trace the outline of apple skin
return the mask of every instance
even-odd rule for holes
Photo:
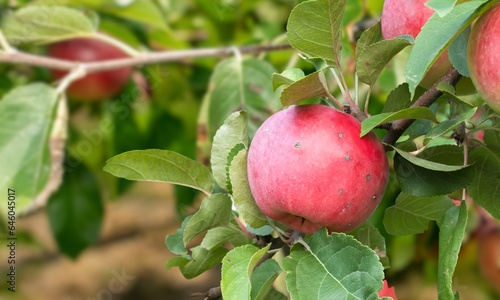
[[[132,69],[127,67],[114,70],[98,72],[89,74],[82,78],[77,80],[70,84],[66,91],[69,97],[76,100],[87,101],[97,101],[117,95],[123,88],[129,79]],[[124,58],[129,56],[120,49],[102,41],[90,38],[78,38],[76,39],[66,40],[51,45],[48,50],[48,55],[55,58],[72,61],[87,62],[92,62]],[[67,75],[67,71],[51,70],[52,75],[55,79],[59,79]]]
[[[397,300],[397,299],[394,287],[389,288],[388,284],[386,280],[383,280],[383,287],[379,292],[379,297],[391,297],[394,299],[392,300]]]
[[[359,138],[361,123],[353,117],[328,106],[311,104],[311,105],[292,106],[276,113],[266,120],[257,131],[250,146],[247,165],[250,188],[258,207],[269,217],[295,230],[305,233],[313,233],[323,227],[335,232],[347,232],[353,230],[369,217],[382,199],[388,180],[388,164],[383,145],[373,132]]]
[[[498,37],[500,33],[500,3],[494,6],[475,23],[470,34],[467,47],[467,62],[472,81],[485,102],[496,112],[500,113],[500,41]]]
[[[384,39],[391,39],[403,35],[410,35],[415,39],[427,21],[435,12],[424,4],[429,0],[385,0],[381,17],[381,25],[382,35]],[[441,54],[430,68],[420,83],[422,87],[429,88],[450,69],[452,65],[448,57],[448,49]]]
[[[500,293],[500,230],[498,227],[483,234],[479,237],[478,244],[478,261],[479,267],[484,277],[497,292]]]

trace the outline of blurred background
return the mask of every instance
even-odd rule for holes
[[[173,256],[164,245],[165,236],[175,232],[184,217],[195,212],[202,198],[191,189],[159,183],[129,181],[117,178],[102,170],[106,160],[117,154],[136,149],[168,149],[208,164],[211,137],[228,114],[212,115],[215,98],[211,79],[212,73],[222,58],[188,59],[134,68],[125,86],[118,95],[92,102],[69,99],[68,136],[64,166],[78,176],[71,179],[65,177],[60,190],[75,201],[59,203],[60,193],[50,200],[47,208],[37,210],[17,220],[17,277],[16,294],[7,291],[3,274],[7,273],[8,247],[0,247],[0,299],[62,299],[188,299],[191,295],[219,285],[220,271],[218,267],[192,280],[185,279],[178,269],[165,270],[164,263]],[[97,18],[99,31],[120,40],[138,50],[161,51],[216,47],[279,44],[286,43],[286,23],[290,12],[300,1],[283,0],[261,1],[223,0],[73,0],[42,1],[12,0],[1,2],[0,20],[13,10],[32,4],[69,5]],[[393,204],[399,190],[397,182],[392,181],[380,206],[371,221],[385,235],[391,266],[386,272],[389,283],[395,286],[399,299],[436,299],[437,253],[437,227],[434,223],[423,235],[393,237],[387,235],[382,224],[383,210]],[[489,282],[484,279],[478,264],[477,223],[471,213],[468,235],[460,256],[455,281],[463,299],[500,299]],[[383,1],[349,0],[345,11],[342,66],[349,85],[354,88],[354,63],[355,43],[360,34],[380,17]],[[0,64],[0,98],[16,87],[32,82],[54,83],[54,79],[49,69],[16,64]],[[385,69],[371,93],[369,111],[375,113],[381,110],[387,96],[404,78],[404,62],[409,52],[403,52]],[[294,67],[303,69],[306,74],[315,70],[314,66],[304,61],[290,49],[253,55],[264,60],[270,77],[271,73]],[[20,50],[46,56],[48,45],[21,45]],[[266,106],[268,114],[280,108],[277,96],[271,92]],[[0,227],[2,236],[7,236],[6,221],[2,219]],[[360,95],[366,95],[368,87],[360,85]],[[333,95],[341,95],[337,89]],[[255,108],[250,102],[247,108]]]

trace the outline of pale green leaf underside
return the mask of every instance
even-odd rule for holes
[[[258,262],[266,253],[270,246],[260,249],[253,245],[245,245],[233,249],[224,257],[222,265],[222,274],[221,285],[222,295],[224,299],[250,299],[250,297],[252,286],[251,277],[255,267]]]
[[[234,206],[235,204],[236,209],[242,218],[251,226],[255,228],[261,227],[267,224],[267,218],[258,207],[252,195],[248,181],[247,168],[247,150],[243,149],[234,157],[229,170],[229,174],[233,190]]]
[[[226,190],[228,190],[226,183],[226,171],[228,155],[231,149],[237,144],[242,143],[246,148],[248,145],[248,139],[247,124],[248,120],[247,113],[243,111],[238,111],[233,113],[225,120],[223,125],[218,129],[213,139],[210,163],[211,165],[213,176],[219,186]]]
[[[16,204],[16,210],[21,211],[27,207],[44,187],[49,177],[51,169],[51,161],[49,151],[49,138],[54,120],[54,116],[57,104],[57,95],[54,89],[47,85],[39,83],[33,83],[14,89],[4,96],[0,102],[0,191],[4,191],[7,196],[6,189],[11,188],[16,190],[17,199]],[[0,211],[6,210],[6,205],[0,207]]]
[[[61,40],[72,38],[92,35],[96,30],[94,22],[86,16],[80,11],[72,8],[61,6],[28,6],[18,10],[14,13],[8,14],[1,27],[9,43],[16,45],[24,43],[36,43],[40,44],[51,43]]]
[[[148,149],[150,150],[136,150],[123,153],[115,156],[109,159],[103,169],[116,177],[124,178],[129,180],[165,182],[182,185],[196,189],[208,194],[212,192],[214,185],[214,180],[209,170],[202,164],[175,152],[167,150]]]

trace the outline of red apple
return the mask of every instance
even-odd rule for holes
[[[382,35],[384,39],[391,39],[403,35],[410,35],[415,38],[420,33],[421,29],[430,17],[434,14],[433,10],[424,4],[429,0],[385,0],[381,17],[381,25]],[[448,56],[448,50],[441,54],[431,67],[421,82],[420,85],[426,88],[430,87],[450,69],[451,65]]]
[[[471,77],[476,88],[487,104],[496,112],[500,112],[500,41],[498,37],[500,34],[500,4],[497,4],[476,22],[471,31],[467,48],[467,62]]]
[[[278,112],[265,121],[256,133],[250,147],[248,157],[248,174],[251,191],[260,209],[269,217],[293,229],[306,233],[312,233],[324,227],[337,232],[349,232],[362,223],[369,217],[383,197],[388,178],[388,164],[383,145],[374,133],[370,133],[360,138],[360,122],[350,115],[339,111],[331,107],[320,105],[304,105],[290,107]]]
[[[379,297],[391,297],[394,299],[392,300],[397,300],[397,299],[394,287],[389,288],[388,284],[386,280],[383,280],[383,287],[379,292]]]
[[[496,228],[485,233],[480,236],[478,242],[478,254],[479,266],[481,271],[485,278],[491,285],[496,291],[500,293],[500,230]]]
[[[115,96],[121,91],[127,82],[132,69],[127,67],[114,70],[93,73],[89,74],[82,78],[73,82],[67,89],[67,93],[69,97],[77,100],[88,101],[95,101]],[[129,56],[118,48],[102,41],[90,38],[79,38],[60,42],[51,45],[48,50],[48,55],[55,58],[73,61],[86,62],[91,62],[124,58]],[[63,77],[68,73],[66,71],[52,70],[53,78],[58,79]]]

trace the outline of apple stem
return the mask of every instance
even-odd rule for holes
[[[112,45],[118,48],[119,48],[132,57],[138,57],[140,56],[140,52],[131,47],[127,44],[117,39],[107,35],[97,32],[95,32],[93,36],[97,39]]]
[[[358,96],[359,82],[357,73],[355,73],[355,90],[354,88],[355,97],[354,102],[356,106],[359,106]]]
[[[1,52],[9,53],[13,53],[17,52],[17,49],[16,49],[9,44],[2,31],[1,29],[0,31],[0,45],[3,50],[5,50]]]
[[[369,116],[368,110],[370,95],[371,97],[371,87],[367,92],[367,94],[365,100],[364,107],[364,111],[365,115]]]

